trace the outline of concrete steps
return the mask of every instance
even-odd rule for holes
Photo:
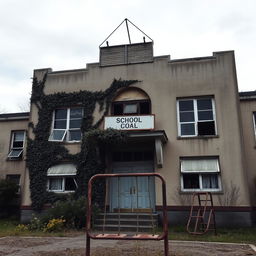
[[[104,224],[105,231],[111,231],[134,232],[148,232],[150,233],[157,228],[158,224],[158,214],[152,213],[154,214],[146,213],[106,213],[105,217],[104,216],[104,214],[99,214],[97,217],[94,222],[93,228],[95,231],[99,231],[102,232]],[[105,218],[105,226],[104,223],[104,218]]]

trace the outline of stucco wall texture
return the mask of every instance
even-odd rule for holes
[[[214,197],[216,206],[220,202],[219,198],[224,196],[223,191],[227,191],[231,184],[239,188],[239,197],[236,205],[243,206],[250,206],[250,200],[247,175],[245,171],[245,161],[244,154],[239,103],[234,54],[233,50],[225,52],[214,52],[213,56],[201,58],[176,60],[170,60],[169,56],[154,57],[152,62],[127,65],[120,65],[101,67],[98,63],[88,64],[85,69],[53,72],[51,69],[35,70],[34,75],[40,79],[44,73],[48,73],[45,88],[45,94],[51,94],[57,92],[71,92],[83,90],[97,91],[107,89],[114,79],[139,80],[134,86],[145,91],[150,98],[152,107],[152,114],[155,114],[155,130],[165,130],[169,141],[164,145],[164,161],[163,168],[156,168],[156,171],[163,175],[167,182],[168,205],[178,205],[182,204],[177,199],[177,194],[180,190],[180,157],[218,156],[220,163],[222,191],[217,193]],[[177,119],[177,99],[187,97],[197,97],[200,96],[210,96],[214,98],[216,112],[217,136],[201,138],[178,138]],[[65,145],[73,154],[79,150],[79,144],[70,143]],[[36,123],[37,117],[37,109],[32,105],[31,112],[31,120]],[[30,204],[29,194],[25,193],[23,204]],[[253,162],[253,156],[248,154],[247,160]],[[254,171],[249,167],[249,176]],[[160,204],[160,198],[157,198],[156,204]],[[28,174],[26,185],[28,189]],[[96,113],[95,119],[99,118]]]

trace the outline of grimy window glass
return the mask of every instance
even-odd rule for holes
[[[21,159],[21,158],[23,151],[25,136],[25,131],[13,131],[11,135],[12,138],[11,139],[10,152],[8,154],[8,159],[11,160],[17,160]]]
[[[213,157],[209,158],[181,158],[181,186],[183,191],[220,191],[221,187],[220,186],[220,175],[219,162],[218,158]]]
[[[136,114],[147,115],[151,113],[150,101],[148,100],[140,100],[136,101],[129,101],[117,102],[113,102],[112,107],[112,115],[131,115]]]
[[[56,109],[54,112],[53,128],[49,138],[50,141],[64,141],[62,140],[71,141],[80,141],[81,139],[81,128],[83,113],[83,109],[81,108],[68,108],[66,109]]]
[[[197,99],[182,99],[178,100],[178,112],[179,134],[181,136],[199,136],[216,135],[216,128],[215,130],[216,122],[215,120],[213,98],[199,98]]]

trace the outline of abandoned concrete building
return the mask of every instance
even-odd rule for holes
[[[163,56],[153,56],[153,42],[108,46],[101,46],[99,62],[88,64],[83,69],[54,71],[50,68],[34,70],[30,113],[0,114],[0,177],[4,179],[12,179],[20,185],[21,201],[21,219],[24,221],[30,218],[37,200],[44,196],[43,190],[60,195],[71,193],[79,189],[79,181],[78,168],[82,168],[76,157],[71,157],[81,153],[85,133],[97,124],[98,129],[103,130],[110,128],[128,131],[127,143],[110,146],[105,153],[105,173],[140,172],[159,172],[167,181],[167,200],[170,223],[182,223],[186,220],[190,206],[187,199],[195,191],[207,191],[212,192],[215,206],[217,225],[251,226],[255,223],[256,205],[256,91],[238,93],[234,51],[214,52],[212,56],[172,60],[169,55]],[[156,195],[159,188],[154,183],[146,184],[141,183],[140,200],[136,202],[136,208],[142,212],[150,208],[156,213],[162,204]],[[121,187],[121,209],[129,208],[134,196],[130,189],[134,187],[132,178],[127,177]],[[109,211],[113,211],[117,206],[116,184],[112,183],[109,196]],[[145,198],[148,190],[150,190],[152,205]],[[113,88],[113,83],[126,85],[115,87],[110,94],[107,88]],[[38,187],[40,194],[34,195]],[[49,202],[41,201],[43,205]]]

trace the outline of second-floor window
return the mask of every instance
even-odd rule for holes
[[[184,99],[178,99],[177,104],[178,126],[179,136],[183,137],[196,136],[203,136],[216,135],[216,126],[215,109],[214,102],[213,98],[204,98],[192,99],[188,98]]]
[[[62,109],[56,109],[53,114],[53,118],[52,129],[49,139],[51,141],[80,141],[81,139],[81,126],[83,114],[83,109],[81,108],[64,108]]]
[[[25,135],[25,131],[13,131],[12,133],[11,140],[10,151],[8,155],[8,158],[11,159],[17,159],[21,158],[24,149]]]
[[[150,101],[148,100],[140,100],[136,101],[128,101],[118,102],[114,102],[112,106],[112,114],[115,115],[131,115],[142,114],[146,115],[151,113],[150,105]]]

